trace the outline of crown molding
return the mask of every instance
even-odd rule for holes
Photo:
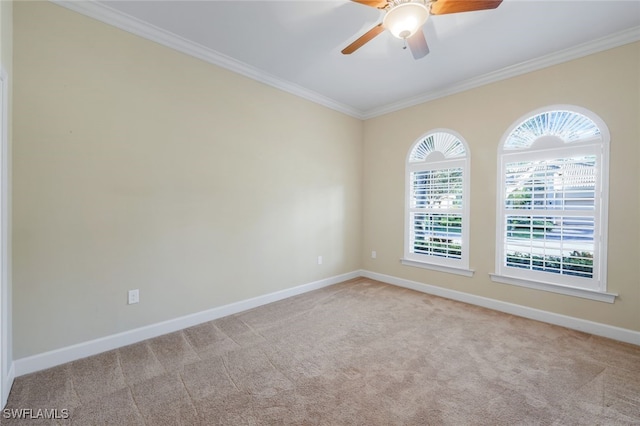
[[[249,78],[334,110],[363,120],[363,112],[318,93],[265,72],[257,68],[206,47],[158,27],[114,9],[104,4],[91,0],[82,1],[66,0],[48,0],[53,3],[91,18],[152,41],[226,69]]]
[[[534,59],[530,60],[460,82],[443,89],[426,93],[394,103],[366,111],[362,114],[364,120],[390,113],[440,98],[506,79],[524,74],[555,65],[634,42],[640,41],[640,26],[638,26],[598,39]]]
[[[172,33],[92,0],[77,1],[73,0],[48,0],[51,2],[89,17],[218,66],[302,98],[361,120],[366,120],[454,94],[558,64],[640,40],[640,26],[636,27],[567,49],[517,64],[454,84],[442,89],[429,92],[393,103],[366,110],[357,109],[263,71],[257,68]]]

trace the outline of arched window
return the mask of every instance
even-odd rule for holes
[[[499,148],[498,157],[499,171],[496,274],[492,277],[497,281],[612,302],[615,295],[606,293],[607,199],[609,132],[603,121],[590,111],[575,106],[552,106],[532,112],[516,122],[505,134]]]
[[[467,145],[458,134],[449,130],[439,129],[428,133],[416,141],[409,151],[406,162],[406,200],[404,264],[451,272],[470,276],[473,272],[468,270],[469,235],[468,216],[468,182],[469,158]]]

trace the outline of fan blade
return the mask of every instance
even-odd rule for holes
[[[420,29],[412,36],[407,40],[414,59],[421,59],[429,53],[429,49],[422,29]]]
[[[387,5],[387,0],[351,0],[351,1],[362,4],[368,6],[380,9],[384,9]]]
[[[501,4],[502,0],[435,0],[431,6],[431,15],[439,15],[463,12],[484,10],[497,8]]]
[[[361,47],[372,39],[379,34],[385,30],[382,24],[378,24],[378,25],[374,27],[366,33],[360,37],[344,49],[342,51],[343,54],[347,55],[352,53]]]

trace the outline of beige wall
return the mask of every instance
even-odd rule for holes
[[[376,272],[640,331],[639,244],[640,151],[640,43],[632,44],[362,122],[47,3],[23,2],[14,6],[14,207],[14,354],[16,359],[363,268]],[[537,108],[558,103],[575,104],[591,110],[605,120],[611,132],[611,182],[609,290],[621,294],[613,305],[490,282],[488,274],[494,270],[497,145],[506,128],[522,115]],[[450,128],[464,136],[471,149],[471,267],[477,271],[472,279],[400,265],[403,248],[404,159],[412,142],[432,128]],[[142,292],[140,305],[126,306],[126,291],[137,287]],[[317,255],[324,256],[324,265],[316,265]],[[377,250],[377,259],[370,259],[371,250]]]
[[[571,316],[640,331],[639,234],[640,133],[638,125],[639,107],[640,43],[635,43],[430,102],[395,113],[369,120],[365,124],[363,213],[364,217],[363,244],[363,269]],[[508,127],[523,115],[535,109],[554,104],[571,104],[585,107],[600,116],[607,124],[611,133],[608,290],[621,294],[614,304],[610,304],[491,282],[488,274],[494,272],[497,150],[501,138]],[[404,162],[410,146],[424,133],[435,128],[448,128],[459,132],[469,144],[471,153],[471,180],[470,267],[476,271],[473,277],[469,278],[404,266],[398,261],[403,256]],[[370,259],[371,250],[377,250],[377,259]]]
[[[15,41],[14,257],[15,355],[16,359],[348,272],[360,268],[362,122],[127,33],[49,3],[24,2],[15,5]],[[126,306],[127,289],[140,289],[141,304]],[[317,255],[324,256],[324,263],[317,266]]]
[[[13,13],[13,1],[0,1],[0,32],[1,36],[0,43],[0,59],[3,66],[8,72],[11,68],[12,60],[12,53],[13,45],[12,41]]]

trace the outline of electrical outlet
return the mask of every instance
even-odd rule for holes
[[[128,293],[128,304],[135,304],[139,303],[139,290],[137,289],[133,290],[129,290]]]
[[[371,253],[371,257],[372,259],[376,259],[377,255],[376,251],[372,251]]]
[[[318,256],[317,261],[318,265],[322,265],[323,261],[323,260],[322,256]]]

